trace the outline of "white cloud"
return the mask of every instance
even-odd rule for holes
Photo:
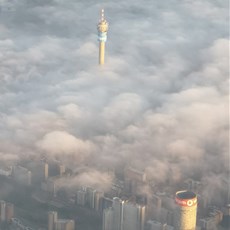
[[[155,181],[158,170],[162,175],[162,182],[167,179],[168,167],[171,171],[175,181],[183,175],[190,175],[201,166],[200,177],[207,175],[217,164],[222,165],[227,160],[228,140],[228,79],[229,71],[227,51],[229,44],[226,18],[228,17],[226,5],[223,1],[212,0],[188,1],[169,0],[165,1],[149,1],[146,5],[137,1],[105,1],[102,5],[96,1],[52,0],[48,1],[21,1],[15,5],[14,12],[1,13],[0,33],[0,153],[5,154],[17,154],[20,158],[31,154],[38,155],[43,151],[52,156],[61,155],[70,164],[73,158],[97,165],[120,166],[126,161],[147,169]],[[99,10],[103,6],[110,25],[106,47],[106,64],[102,67],[98,66],[98,46],[96,25],[99,18]],[[178,162],[169,163],[173,157],[183,157],[185,164]],[[217,171],[217,178],[225,176],[226,166]],[[190,161],[199,158],[197,166],[189,164]],[[208,160],[209,164],[203,164]],[[153,165],[159,165],[155,169]]]

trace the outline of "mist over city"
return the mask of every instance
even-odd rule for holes
[[[161,230],[182,230],[174,225],[176,217],[169,218],[162,210],[173,213],[176,206],[174,199],[175,193],[180,190],[190,190],[197,194],[198,206],[196,225],[197,229],[204,230],[227,229],[226,219],[230,220],[230,206],[225,206],[230,204],[229,179],[229,63],[229,19],[228,2],[221,0],[167,0],[161,1],[141,0],[112,1],[79,0],[0,0],[0,7],[0,201],[14,205],[14,213],[8,222],[1,216],[0,229],[24,229],[14,227],[19,221],[33,229],[57,230],[61,229],[98,230],[158,230],[153,221],[170,226]],[[146,216],[140,226],[129,218],[132,223],[123,224],[123,228],[109,226],[109,217],[114,224],[117,203],[124,205],[124,211],[138,206],[146,208]],[[99,45],[97,28],[102,8],[109,26],[105,48],[105,62],[102,66],[98,64]],[[57,215],[63,220],[72,219],[76,222],[74,227],[65,228],[48,226],[50,214]],[[204,224],[209,214],[210,208],[220,215],[219,220],[209,228]],[[90,195],[94,190],[99,203],[91,205]],[[156,197],[162,201],[160,209],[155,202]],[[34,210],[38,215],[32,215],[29,210]]]

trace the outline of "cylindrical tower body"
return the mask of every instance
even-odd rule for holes
[[[196,225],[197,205],[197,198],[196,194],[190,191],[179,191],[177,193],[176,192],[175,201],[178,206],[175,215],[176,213],[175,226],[175,230],[194,230],[196,229]]]
[[[97,27],[98,31],[99,48],[99,64],[102,65],[104,64],[105,48],[105,43],[107,40],[108,23],[107,22],[104,17],[104,11],[102,8],[101,14],[101,18],[99,22]]]
[[[104,64],[105,48],[105,42],[100,42],[99,45],[99,64],[102,65]]]

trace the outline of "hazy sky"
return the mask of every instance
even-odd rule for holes
[[[121,165],[125,162],[141,169],[145,169],[149,177],[157,182],[164,181],[171,175],[171,179],[176,181],[184,177],[202,178],[210,185],[209,192],[213,186],[223,188],[222,182],[229,168],[228,151],[228,76],[229,72],[228,59],[228,0],[166,0],[162,1],[144,0],[108,0],[104,1],[86,0],[27,0],[1,1],[0,24],[0,160],[15,159],[45,153],[49,156],[59,156],[66,162],[71,162],[72,166],[92,162],[101,167],[112,167]],[[96,25],[99,19],[99,15],[101,7],[105,7],[105,16],[110,25],[106,47],[105,67],[98,66],[98,46]],[[102,178],[103,174],[92,169],[89,177]]]

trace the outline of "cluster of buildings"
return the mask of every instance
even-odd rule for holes
[[[74,220],[68,219],[58,219],[58,213],[54,211],[50,211],[49,213],[48,211],[48,230],[75,230],[75,224]]]
[[[175,201],[176,205],[174,209],[173,222],[173,226],[168,225],[167,222],[163,223],[159,222],[155,220],[146,220],[148,217],[146,211],[147,207],[142,205],[137,204],[122,200],[119,198],[114,198],[113,201],[112,207],[104,210],[103,215],[103,230],[175,230],[184,230],[191,229],[195,230],[196,226],[197,206],[197,197],[195,193],[187,191],[181,191],[176,193]]]
[[[111,186],[110,191],[105,192],[89,187],[80,187],[75,191],[70,193],[66,192],[67,196],[62,200],[61,204],[67,207],[69,204],[84,207],[93,210],[102,216],[103,222],[103,230],[175,230],[182,229],[178,226],[182,223],[181,216],[189,210],[190,216],[185,222],[190,224],[191,220],[193,226],[195,222],[196,229],[207,230],[212,230],[226,219],[224,213],[229,213],[230,211],[224,211],[219,208],[210,206],[211,204],[206,198],[202,196],[202,188],[203,184],[199,181],[188,179],[184,181],[182,186],[185,191],[189,191],[190,197],[184,198],[180,193],[174,194],[167,187],[158,189],[156,185],[150,183],[145,172],[130,167],[124,169],[123,179],[114,178],[114,182]],[[17,182],[24,185],[29,186],[35,185],[40,187],[40,191],[48,196],[50,201],[57,201],[62,199],[59,195],[61,189],[67,190],[59,185],[60,179],[73,176],[63,164],[55,163],[55,170],[50,170],[53,166],[45,161],[32,161],[22,165],[17,165],[7,168],[0,168],[0,174],[12,178]],[[73,220],[65,220],[57,218],[57,213],[51,211],[48,216],[49,230],[71,229],[75,226]],[[146,195],[140,190],[148,185],[151,190],[151,194]],[[197,206],[200,209],[197,216]],[[15,218],[14,224],[19,224]],[[189,199],[189,204],[185,203],[187,199]],[[1,207],[5,207],[2,203]],[[51,220],[53,217],[53,225]]]
[[[146,207],[138,204],[127,201],[125,201],[119,198],[115,197],[113,200],[112,207],[103,210],[103,230],[121,230],[119,229],[128,230],[144,230],[145,219],[145,215]]]
[[[98,212],[100,212],[101,209],[102,211],[102,200],[104,196],[104,192],[100,191],[97,191],[97,190],[90,187],[82,187],[82,188],[78,190],[76,195],[75,202],[77,205],[85,207],[92,209],[93,209]]]
[[[1,176],[5,176],[11,178],[16,182],[25,186],[40,185],[42,186],[43,190],[52,191],[54,190],[54,184],[53,186],[49,185],[55,180],[49,175],[50,168],[49,170],[49,164],[44,160],[39,160],[41,161],[35,160],[37,161],[29,161],[25,163],[23,163],[23,166],[18,164],[8,167],[1,167],[0,170],[0,174]],[[65,173],[65,168],[64,164],[56,163],[56,175],[60,177]],[[46,188],[48,187],[53,187],[51,188]]]

